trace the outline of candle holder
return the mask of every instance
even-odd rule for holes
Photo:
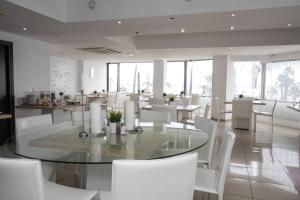
[[[81,101],[82,105],[82,122],[83,130],[79,132],[79,135],[78,135],[80,139],[85,139],[90,135],[85,131],[84,116],[84,106],[83,102],[84,98],[84,90],[81,90],[81,94],[82,102]]]

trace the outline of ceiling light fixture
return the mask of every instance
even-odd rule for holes
[[[182,28],[180,31],[182,33],[186,32],[184,31],[186,30]]]
[[[175,19],[175,17],[170,17],[169,19],[172,23]]]
[[[230,26],[230,30],[234,30],[236,28],[234,26]]]
[[[28,29],[25,27],[22,28],[23,31],[27,31]]]
[[[126,54],[131,57],[135,55],[134,54],[130,53]]]
[[[231,17],[235,17],[237,15],[235,13],[231,13],[230,15]]]
[[[293,25],[290,23],[289,23],[285,26],[290,27]]]
[[[122,21],[120,20],[117,21],[118,24],[122,24]]]

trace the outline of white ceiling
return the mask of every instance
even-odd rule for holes
[[[203,33],[230,32],[229,27],[234,26],[236,31],[267,30],[276,28],[292,30],[296,27],[300,27],[300,6],[295,6],[234,11],[235,17],[230,16],[231,12],[217,12],[181,15],[150,17],[123,19],[122,24],[118,24],[116,20],[107,20],[71,23],[65,23],[5,1],[0,1],[0,11],[5,13],[5,15],[0,15],[0,30],[44,41],[51,43],[51,47],[53,54],[62,54],[74,57],[81,57],[95,59],[109,58],[107,60],[118,59],[151,59],[161,57],[171,58],[192,57],[210,57],[214,55],[230,53],[235,55],[248,54],[268,54],[291,51],[296,51],[300,50],[299,45],[283,46],[276,46],[267,48],[263,47],[240,47],[233,50],[229,50],[230,44],[226,47],[215,46],[211,45],[211,48],[202,48],[201,44],[195,48],[188,48],[184,45],[185,48],[164,49],[141,50],[136,48],[136,38],[143,36],[145,37],[155,35],[165,37],[169,34],[173,34],[180,33],[181,28],[185,28],[185,33],[180,34]],[[104,46],[118,50],[123,52],[124,54],[116,56],[102,56],[80,52],[76,48],[89,46]],[[136,55],[131,58],[123,58],[128,53],[133,53]],[[292,28],[285,27],[288,23],[292,23]],[[174,17],[176,20],[170,21],[169,17]],[[27,31],[22,30],[23,27],[28,27]],[[139,34],[134,33],[139,31]],[[142,48],[147,49],[147,47]]]

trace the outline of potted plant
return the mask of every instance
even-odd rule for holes
[[[181,91],[180,94],[181,98],[182,97],[185,95],[184,91]]]
[[[168,96],[167,95],[164,91],[163,96],[164,97]]]
[[[239,94],[239,98],[243,98],[244,97],[243,94]]]
[[[94,90],[93,94],[96,96],[97,94],[97,90]]]
[[[169,100],[170,103],[174,102],[174,97],[170,97]]]
[[[112,134],[118,133],[119,135],[120,131],[120,127],[121,128],[120,124],[122,116],[122,112],[118,111],[111,111],[109,114],[110,129]]]

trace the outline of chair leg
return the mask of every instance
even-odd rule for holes
[[[254,126],[253,131],[256,132],[256,114],[254,114],[254,121],[253,119],[254,123]]]
[[[271,126],[272,124],[271,130],[273,134],[273,120],[274,122],[273,117],[272,115],[271,120]]]

